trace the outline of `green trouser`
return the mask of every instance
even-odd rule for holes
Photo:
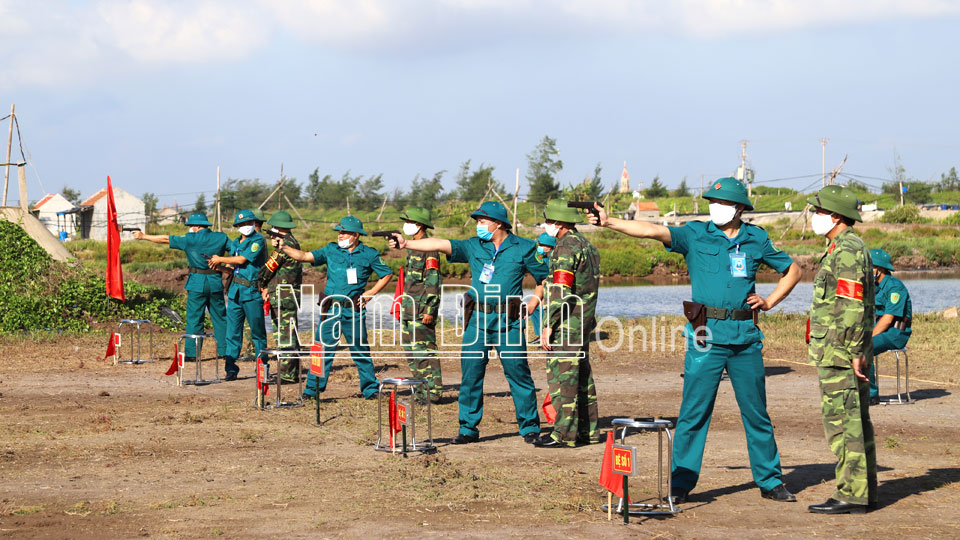
[[[700,351],[695,348],[692,338],[688,336],[684,368],[682,401],[674,435],[672,480],[673,486],[690,492],[696,485],[699,477],[705,444],[720,380],[725,369],[729,376],[740,411],[746,437],[748,454],[754,481],[763,490],[768,491],[782,484],[780,459],[774,435],[772,423],[766,409],[765,376],[761,342],[743,345],[708,344],[709,350]]]
[[[402,344],[405,350],[411,353],[409,364],[412,378],[427,381],[427,397],[435,401],[439,400],[442,394],[442,377],[440,360],[437,353],[436,330],[436,324],[426,325],[417,320],[406,320],[403,324]]]
[[[277,341],[277,350],[300,350],[299,336],[297,332],[298,318],[297,307],[295,301],[288,297],[278,302],[274,294],[272,306],[270,313]],[[278,369],[281,380],[285,382],[297,382],[300,370],[300,361],[298,357],[280,359]]]
[[[597,396],[589,360],[589,346],[562,348],[555,346],[554,351],[569,351],[569,355],[550,356],[546,363],[549,390],[551,402],[557,413],[551,438],[567,446],[575,446],[576,442],[590,443],[598,441],[598,418]],[[583,357],[576,355],[582,351]]]
[[[227,343],[225,338],[226,320],[226,310],[223,291],[210,291],[209,285],[205,283],[203,292],[187,291],[187,319],[185,333],[190,334],[204,334],[205,311],[209,311],[217,346],[217,356],[224,356],[227,348]],[[184,346],[184,357],[196,357],[196,345],[198,340],[202,348],[202,340],[186,339]]]
[[[520,320],[506,322],[507,316],[495,313],[487,314],[475,310],[464,332],[461,354],[461,369],[462,375],[459,398],[459,434],[471,436],[479,436],[478,426],[483,416],[483,381],[491,349],[496,349],[513,398],[520,435],[539,434],[540,428],[535,387],[527,360]]]
[[[838,501],[863,505],[877,503],[877,473],[876,450],[873,427],[869,414],[869,383],[857,379],[852,368],[818,367],[822,403],[822,416],[826,439],[832,451],[839,459],[836,468],[837,490],[831,497]]]
[[[910,335],[897,329],[890,329],[877,335],[872,338],[873,344],[874,360],[882,353],[892,350],[905,348]],[[879,398],[879,392],[876,373],[876,360],[870,366],[868,375],[869,381],[869,394],[870,398]]]
[[[227,307],[227,320],[226,337],[227,345],[224,356],[225,364],[225,373],[239,374],[239,368],[236,362],[240,352],[243,336],[244,320],[248,321],[255,350],[255,356],[259,356],[261,350],[267,348],[265,324],[263,309],[263,300],[258,296],[250,300],[243,301],[231,299]]]

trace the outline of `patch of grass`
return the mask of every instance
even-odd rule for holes
[[[897,437],[890,435],[892,436],[888,436],[884,443],[884,446],[889,449],[892,449],[898,447],[900,443],[899,439]]]
[[[40,512],[44,510],[44,506],[40,505],[35,506],[21,506],[11,510],[6,515],[19,516],[24,516],[34,514]]]

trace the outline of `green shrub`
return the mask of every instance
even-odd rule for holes
[[[884,223],[907,224],[924,223],[930,221],[920,217],[920,212],[916,206],[901,206],[891,210],[886,211],[880,221]]]

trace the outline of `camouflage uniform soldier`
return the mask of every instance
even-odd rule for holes
[[[855,221],[861,221],[854,192],[840,186],[827,186],[807,201],[817,209],[812,219],[813,232],[828,237],[830,244],[821,261],[814,283],[814,291],[810,314],[809,357],[818,367],[822,400],[822,415],[826,438],[838,461],[836,469],[837,491],[825,503],[809,506],[809,512],[827,514],[864,513],[868,507],[875,507],[877,500],[877,465],[873,426],[869,414],[869,388],[867,372],[873,358],[872,334],[875,296],[873,271],[868,249],[852,228]]]
[[[278,350],[299,350],[300,344],[296,330],[298,322],[295,295],[299,293],[302,282],[302,263],[293,259],[281,251],[276,250],[261,269],[258,278],[258,285],[265,301],[269,298],[271,306],[270,314],[276,333]],[[287,211],[278,211],[266,222],[268,231],[274,229],[285,236],[284,243],[296,249],[300,249],[299,243],[294,237],[291,230],[297,226]],[[280,361],[279,369],[281,381],[288,383],[297,383],[300,367],[298,358],[288,358]],[[290,286],[279,291],[278,285]]]
[[[422,252],[409,250],[404,269],[404,295],[411,297],[404,300],[402,317],[403,329],[402,343],[405,349],[412,353],[409,365],[412,377],[416,379],[426,380],[428,397],[434,403],[440,403],[443,387],[440,361],[437,353],[436,330],[436,320],[439,308],[442,279],[440,275],[439,251]],[[409,207],[401,217],[405,222],[403,226],[403,233],[417,240],[427,237],[427,229],[433,229],[429,210],[421,207]]]
[[[558,238],[549,260],[550,272],[546,281],[548,300],[545,317],[547,322],[543,330],[541,345],[543,349],[557,352],[547,359],[546,366],[551,401],[557,413],[553,432],[538,439],[534,444],[539,447],[574,447],[577,443],[588,444],[598,441],[598,418],[597,397],[589,359],[589,337],[595,326],[595,314],[600,274],[600,257],[598,251],[574,226],[581,221],[578,211],[567,207],[565,200],[553,200],[547,206],[545,212],[547,234]]]

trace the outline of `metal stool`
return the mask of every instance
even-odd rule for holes
[[[911,404],[914,402],[909,393],[909,362],[907,352],[907,347],[899,349],[893,349],[889,351],[895,353],[896,363],[896,371],[897,393],[896,398],[892,398],[885,400],[881,400],[881,404],[888,405]],[[901,394],[900,371],[900,355],[902,352],[904,359],[904,370],[905,374],[904,379],[906,400]],[[877,383],[879,388],[879,356],[874,358],[875,366],[874,366]]]
[[[281,390],[282,386],[279,374],[279,366],[281,360],[310,358],[311,352],[297,349],[293,350],[269,349],[261,349],[261,355],[272,356],[276,358],[278,367],[276,375],[274,379],[274,387],[276,396],[275,403],[271,406],[274,408],[283,408],[304,406],[304,402],[302,398],[303,390],[303,378],[301,372],[301,368],[298,361],[297,376],[297,389],[296,398],[292,401],[283,401],[281,398]],[[258,408],[265,409],[271,407],[264,399],[262,403],[258,404]],[[268,376],[265,383],[269,389],[270,381]]]
[[[186,340],[190,339],[194,340],[196,356],[195,355],[196,373],[194,380],[183,380],[183,372],[185,367],[182,363],[178,361],[178,385],[203,385],[222,382],[219,375],[219,357],[215,355],[214,359],[215,379],[203,379],[202,374],[202,348],[203,340],[208,339],[215,339],[215,335],[208,333],[200,334],[182,334],[178,340],[178,344],[181,351],[185,351],[185,346]]]
[[[119,360],[118,363],[131,364],[141,364],[147,362],[156,362],[153,353],[153,326],[150,320],[136,319],[124,319],[119,322],[117,333],[122,336],[124,326],[127,325],[129,331],[130,337],[136,336],[136,346],[137,350],[136,359],[134,359],[133,350],[133,339],[130,339],[130,353],[129,360]],[[143,360],[141,357],[141,325],[146,325],[150,328],[149,349],[149,360]],[[118,347],[118,353],[120,352]]]
[[[672,434],[670,430],[674,426],[669,420],[649,418],[621,418],[612,420],[615,434],[618,427],[622,429],[620,436],[620,444],[624,444],[629,429],[638,432],[649,430],[657,430],[658,438],[657,500],[666,502],[648,503],[629,503],[629,515],[672,515],[683,511],[675,505],[669,495],[672,489]],[[663,448],[664,435],[665,433],[668,444],[667,453],[666,498],[663,489],[664,485]],[[625,501],[621,498],[617,506],[616,513],[622,513]],[[603,510],[608,511],[607,505],[603,505]]]
[[[404,389],[409,389],[409,400],[407,404],[409,408],[408,423],[411,433],[411,440],[406,450],[425,453],[435,451],[436,447],[432,435],[432,425],[431,404],[429,399],[424,400],[426,404],[427,438],[428,442],[422,443],[417,441],[416,428],[417,394],[425,395],[427,387],[427,381],[423,380],[395,378],[388,378],[380,381],[378,392],[378,437],[374,450],[399,453],[404,450],[395,444],[391,447],[389,443],[392,433],[388,433],[387,442],[384,444],[383,423],[383,403],[386,392],[393,392],[398,394]]]

